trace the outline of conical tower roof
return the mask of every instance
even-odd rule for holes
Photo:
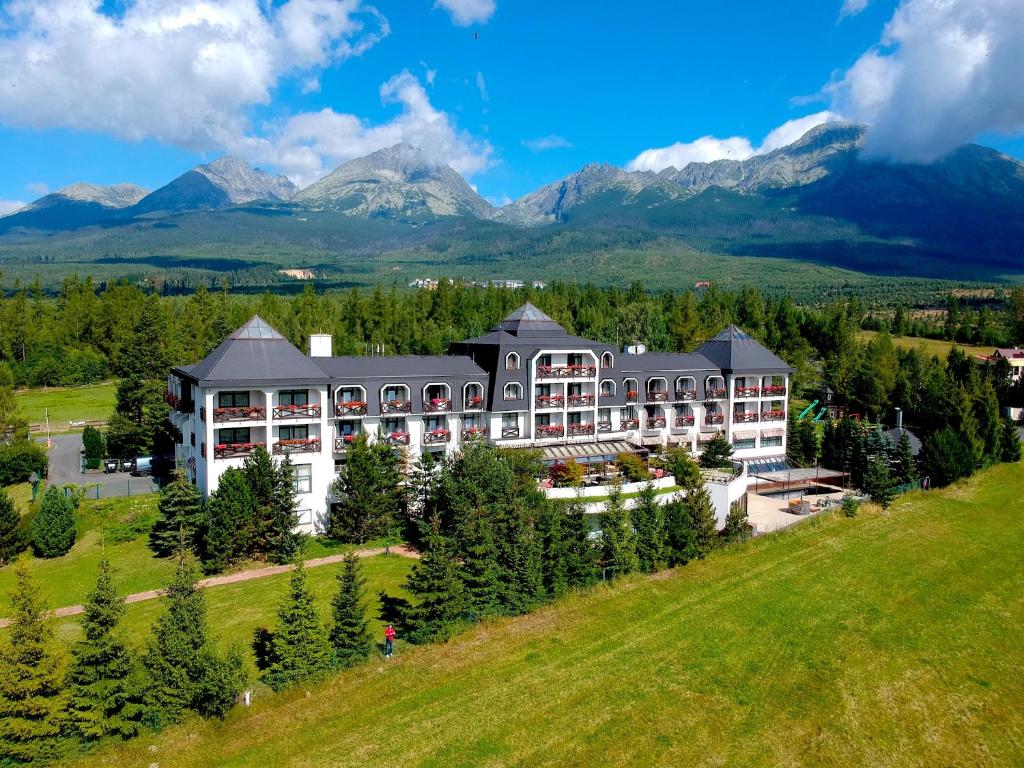
[[[491,330],[496,331],[503,331],[519,337],[536,336],[568,336],[567,331],[559,324],[530,302],[527,302],[514,311]]]
[[[722,331],[695,350],[725,372],[764,372],[781,373],[794,371],[790,366],[741,329],[731,324]]]

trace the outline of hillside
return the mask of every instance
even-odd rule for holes
[[[763,766],[824,765],[1018,765],[1024,761],[1021,658],[1024,653],[1024,562],[1024,472],[1004,464],[950,490],[904,497],[886,514],[818,518],[785,532],[718,553],[707,561],[653,578],[635,578],[564,600],[533,615],[470,630],[447,645],[412,649],[402,645],[392,663],[371,663],[319,685],[276,697],[259,691],[250,710],[235,710],[225,723],[197,722],[100,752],[82,765],[249,766],[695,765]]]

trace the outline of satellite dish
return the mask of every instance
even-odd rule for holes
[[[641,355],[646,352],[646,346],[643,344],[639,344],[634,347],[635,351],[634,354]]]

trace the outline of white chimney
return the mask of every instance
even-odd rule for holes
[[[898,407],[895,408],[896,414],[896,428],[902,431],[903,424],[902,413],[902,408]]]
[[[312,357],[332,357],[332,336],[329,334],[311,334],[309,337],[309,355]]]

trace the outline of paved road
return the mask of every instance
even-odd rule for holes
[[[82,486],[98,484],[100,488],[89,488],[88,498],[110,498],[154,492],[159,489],[150,477],[132,477],[126,472],[106,474],[101,472],[85,473],[80,472],[80,459],[82,444],[80,432],[72,434],[57,435],[51,436],[51,447],[48,454],[49,460],[49,469],[48,480],[49,484],[59,486],[73,483]]]
[[[271,576],[287,572],[293,569],[294,565],[288,564],[236,572],[208,578],[200,580],[197,584],[200,588],[205,588],[242,582]],[[313,568],[341,562],[347,554],[338,554],[304,561],[305,568]],[[131,594],[124,597],[124,603],[134,603],[156,599],[162,595],[162,590],[151,590],[143,592]],[[84,613],[84,605],[75,605],[54,609],[46,614],[50,617],[64,617]],[[390,552],[396,555],[416,559],[420,557],[417,551],[403,545],[390,548]],[[369,557],[383,554],[386,549],[378,547],[354,551],[357,557]],[[11,618],[0,618],[0,629],[11,625]]]

